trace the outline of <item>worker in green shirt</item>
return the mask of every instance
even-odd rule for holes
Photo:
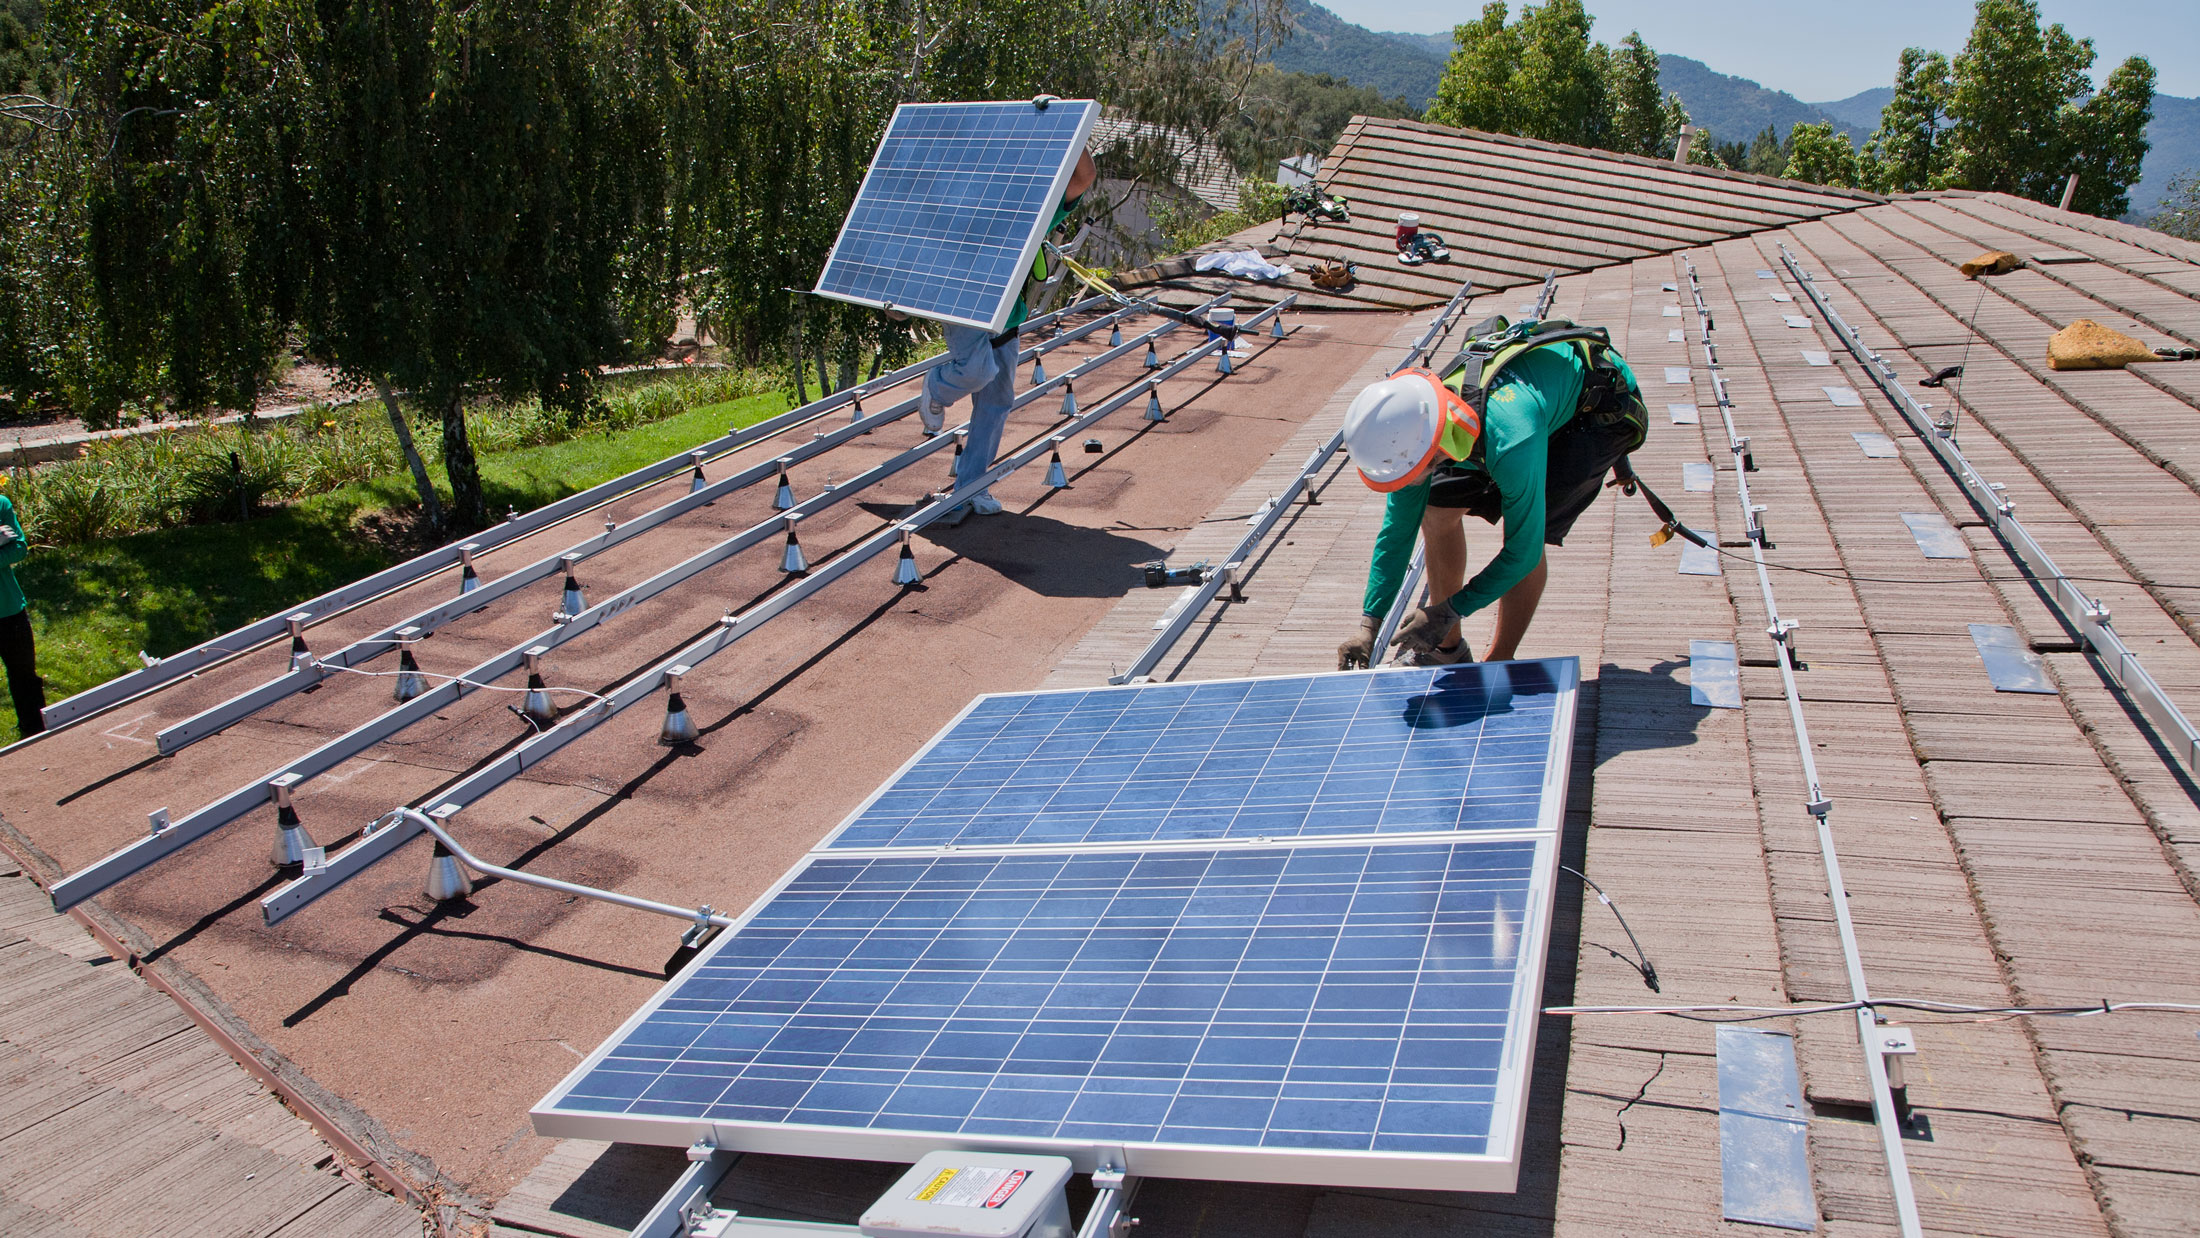
[[[44,731],[42,712],[45,705],[43,683],[36,671],[33,635],[27,612],[27,600],[14,575],[13,566],[27,556],[27,542],[10,498],[0,493],[0,663],[4,666],[21,736],[28,737]]]
[[[1407,571],[1417,533],[1424,545],[1430,601],[1402,622],[1393,641],[1426,665],[1474,660],[1460,633],[1459,619],[1495,603],[1498,617],[1485,660],[1511,660],[1535,615],[1548,576],[1544,546],[1558,545],[1601,490],[1607,472],[1641,441],[1640,418],[1616,411],[1624,401],[1639,409],[1639,389],[1618,353],[1567,342],[1536,346],[1506,359],[1485,392],[1473,382],[1475,366],[1459,366],[1447,381],[1426,370],[1408,370],[1363,389],[1346,414],[1344,444],[1367,485],[1389,494],[1364,597],[1361,630],[1339,647],[1339,669],[1367,667],[1377,659],[1374,641]],[[1470,580],[1466,574],[1468,551],[1464,518],[1470,514],[1503,526],[1502,548]],[[1591,400],[1592,410],[1583,412],[1584,394],[1616,390],[1622,400]],[[1589,383],[1596,363],[1607,363],[1596,384]]]

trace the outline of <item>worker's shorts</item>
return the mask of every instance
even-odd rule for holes
[[[1641,440],[1636,427],[1618,415],[1579,414],[1550,436],[1546,487],[1545,545],[1560,545],[1576,520],[1595,501],[1611,468]],[[1502,519],[1502,497],[1490,476],[1479,469],[1440,469],[1432,479],[1428,505],[1434,508],[1457,509],[1495,525]]]

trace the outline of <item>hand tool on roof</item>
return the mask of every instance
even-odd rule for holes
[[[1447,262],[1451,259],[1448,247],[1439,235],[1425,231],[1417,231],[1400,243],[1399,259],[1404,265],[1415,266],[1433,262]]]
[[[1284,197],[1282,218],[1287,219],[1293,214],[1305,215],[1309,220],[1328,220],[1334,222],[1350,222],[1349,200],[1343,195],[1327,193],[1310,184],[1292,188]]]

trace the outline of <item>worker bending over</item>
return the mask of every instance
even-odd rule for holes
[[[926,435],[937,434],[944,424],[944,408],[967,395],[973,401],[968,435],[956,464],[955,484],[958,489],[975,481],[992,467],[1013,402],[1019,355],[1019,331],[1029,312],[1025,297],[1019,296],[1001,334],[991,334],[980,328],[956,324],[943,324],[946,359],[926,373],[918,413]],[[1048,230],[1050,234],[1065,219],[1096,180],[1096,168],[1089,151],[1081,153]],[[1003,507],[988,489],[976,492],[941,518],[949,524],[959,524],[969,516],[998,514]],[[1043,246],[1033,266],[1033,278],[1045,279],[1045,253]]]
[[[1531,623],[1548,579],[1544,546],[1558,544],[1598,495],[1607,473],[1641,443],[1648,423],[1633,374],[1602,332],[1558,321],[1508,328],[1498,320],[1499,334],[1471,343],[1442,379],[1428,369],[1407,370],[1365,388],[1354,400],[1345,419],[1344,444],[1366,484],[1389,495],[1372,560],[1359,633],[1339,646],[1339,669],[1366,667],[1378,659],[1374,641],[1406,574],[1417,532],[1424,543],[1430,601],[1402,622],[1393,641],[1424,665],[1473,660],[1460,632],[1460,618],[1496,603],[1496,625],[1484,660],[1511,660]],[[1466,515],[1503,526],[1501,549],[1471,580],[1467,576]]]

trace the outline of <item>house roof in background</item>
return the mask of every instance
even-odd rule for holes
[[[1441,304],[1468,278],[1491,290],[1540,281],[1550,270],[1568,274],[1748,234],[1886,201],[1879,195],[1412,121],[1356,117],[1323,162],[1323,186],[1350,199],[1350,223],[1263,223],[1208,248],[1238,249],[1273,242],[1287,261],[1309,262],[1334,256],[1359,264],[1358,285],[1341,294],[1320,294],[1296,274],[1280,287],[1302,292],[1302,304],[1318,308],[1415,309]],[[1394,222],[1401,211],[1419,214],[1423,228],[1443,236],[1453,256],[1448,264],[1405,267],[1395,256]],[[1220,281],[1184,281],[1184,287],[1220,290]]]
[[[1176,129],[1104,114],[1095,124],[1090,144],[1101,152],[1115,146],[1133,143],[1142,139],[1162,142],[1175,159],[1178,171],[1173,179],[1177,185],[1217,212],[1235,210],[1240,202],[1241,174],[1212,142]]]

